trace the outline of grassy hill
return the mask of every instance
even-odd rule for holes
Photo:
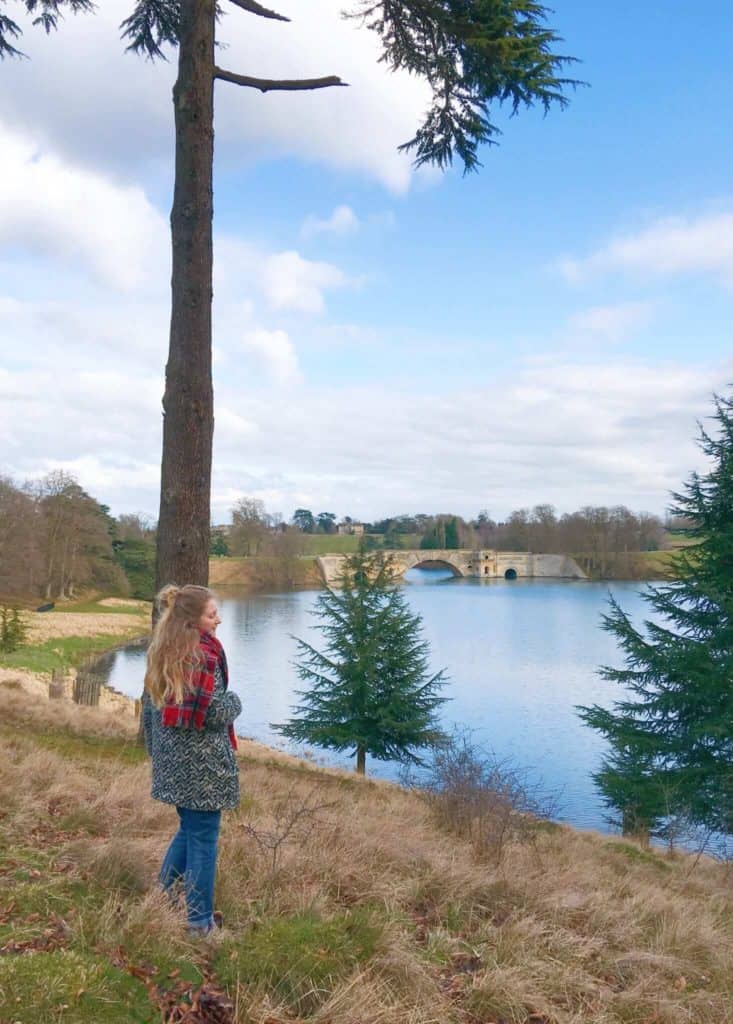
[[[326,554],[349,554],[358,551],[360,538],[352,535],[324,534],[304,534],[302,538],[304,549],[304,554],[316,557]]]
[[[303,538],[305,545],[305,553],[316,557],[325,554],[349,554],[357,551],[361,537],[356,536],[332,534],[315,534],[311,535],[305,534]],[[407,534],[400,537],[402,548],[419,548],[421,537],[416,534]],[[382,543],[382,537],[377,535],[378,542]]]
[[[12,679],[1,687],[0,776],[4,798],[0,818],[0,1018],[4,1024],[174,1022],[181,1024],[282,1024],[307,1021],[322,1024],[633,1024],[729,1024],[733,1018],[733,893],[729,868],[711,861],[648,852],[631,843],[538,822],[496,860],[478,858],[470,844],[439,828],[428,805],[414,793],[334,771],[324,771],[245,742],[241,755],[243,803],[224,819],[217,898],[227,924],[216,940],[189,940],[180,909],[168,905],[154,886],[157,867],[174,827],[175,811],[148,798],[149,770],[144,753],[133,744],[135,721],[60,702],[32,701]]]

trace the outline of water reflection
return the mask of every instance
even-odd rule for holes
[[[446,567],[409,570],[404,587],[411,607],[422,616],[434,670],[446,668],[449,679],[442,716],[445,728],[470,726],[477,740],[491,747],[501,757],[511,757],[549,790],[561,793],[562,818],[583,827],[605,828],[604,811],[590,777],[605,747],[601,738],[581,724],[574,710],[577,704],[599,703],[608,706],[617,695],[612,685],[600,679],[595,671],[601,663],[620,663],[615,641],[599,627],[610,589],[635,619],[641,619],[645,610],[636,584],[604,584],[555,580],[483,580],[455,579]],[[230,588],[218,591],[223,622],[219,634],[229,657],[232,685],[242,698],[244,709],[236,729],[267,743],[282,745],[270,724],[288,719],[300,684],[294,664],[297,635],[319,646],[312,610],[317,594],[311,591],[255,595]],[[139,649],[119,651],[109,657],[109,683],[135,697],[141,693],[145,653]],[[396,779],[398,766],[371,761],[368,766],[370,773]],[[352,763],[329,752],[321,755],[331,762]]]

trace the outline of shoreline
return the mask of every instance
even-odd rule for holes
[[[34,654],[55,642],[111,640],[104,648],[90,650],[79,655],[77,664],[58,664],[47,670],[34,669],[27,664],[12,665],[0,664],[0,691],[8,694],[21,692],[35,705],[56,705],[83,715],[91,711],[114,717],[133,738],[137,737],[140,699],[123,693],[105,682],[100,682],[97,702],[92,704],[74,700],[77,679],[101,660],[132,644],[142,644],[150,634],[150,602],[112,597],[106,597],[86,603],[78,602],[47,613],[25,612],[23,616],[28,630],[28,640],[14,653],[26,662],[33,662]],[[267,745],[251,737],[237,734],[240,759],[290,768],[299,772],[321,772],[341,778],[354,778],[377,785],[393,785],[385,780],[362,777],[343,767],[321,764],[308,757],[298,756]]]
[[[57,703],[68,711],[78,711],[82,716],[90,712],[113,717],[127,730],[131,740],[137,736],[139,717],[139,699],[127,696],[104,683],[100,688],[100,699],[97,705],[82,704],[73,699],[74,686],[78,669],[71,669],[64,680],[63,690],[54,695],[50,692],[54,681],[42,673],[0,666],[0,692],[16,694],[20,691],[36,705]],[[281,768],[288,768],[299,773],[313,773],[324,774],[344,780],[354,780],[361,785],[402,788],[399,784],[383,778],[359,775],[354,771],[343,767],[318,763],[311,758],[288,753],[250,737],[237,733],[238,749],[236,755],[241,761],[252,761],[265,766],[269,764]]]
[[[133,742],[137,741],[140,717],[140,699],[126,695],[105,683],[100,683],[97,703],[91,704],[74,699],[76,679],[84,669],[84,664],[66,669],[62,681],[50,674],[19,668],[0,666],[0,693],[15,694],[20,690],[32,701],[34,706],[55,704],[64,708],[66,713],[79,714],[82,718],[90,712],[114,719],[126,731]],[[269,745],[252,737],[237,733],[238,747],[236,755],[240,761],[255,763],[261,766],[290,770],[300,775],[324,775],[347,782],[353,779],[357,784],[408,792],[410,788],[397,781],[373,775],[360,775],[351,768],[341,765],[324,763],[315,753],[294,754]],[[622,835],[617,830],[578,825],[570,821],[547,818],[552,827],[578,834],[590,834],[603,839],[624,843],[637,842],[637,837]],[[95,661],[135,642],[145,640],[145,634],[127,638],[94,656]],[[666,845],[659,839],[643,849],[662,854]],[[700,851],[681,842],[678,851],[691,856],[700,856]],[[702,856],[711,856],[706,849]]]
[[[26,611],[21,614],[27,633],[26,640],[15,651],[0,658],[0,683],[6,686],[18,683],[29,694],[49,700],[62,699],[72,702],[77,681],[97,660],[137,641],[143,641],[150,631],[150,602],[109,596],[61,605],[48,612]],[[135,715],[136,701],[105,684],[99,688],[99,707]]]

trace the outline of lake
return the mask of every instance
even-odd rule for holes
[[[581,723],[575,711],[576,704],[611,704],[619,691],[596,674],[598,665],[622,663],[615,640],[599,627],[611,591],[636,622],[649,612],[639,593],[643,584],[550,580],[501,580],[455,579],[442,569],[421,569],[408,572],[404,588],[412,609],[421,615],[434,669],[446,668],[449,681],[442,694],[450,699],[440,711],[444,727],[470,727],[474,740],[529,771],[529,777],[559,798],[559,818],[577,826],[606,830],[605,811],[591,779],[604,751],[605,741]],[[296,635],[319,646],[312,609],[318,592],[302,591],[262,594],[242,593],[233,588],[218,589],[222,620],[218,633],[227,651],[232,688],[242,697],[244,711],[236,725],[238,733],[301,754],[304,748],[287,746],[270,727],[288,718],[300,683],[293,664]],[[133,647],[107,656],[102,662],[110,685],[131,696],[140,695],[144,671],[144,650]],[[367,773],[396,780],[399,766],[367,759]],[[323,763],[352,764],[347,758],[328,752],[313,751]]]

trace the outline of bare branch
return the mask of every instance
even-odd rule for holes
[[[257,89],[263,93],[271,91],[293,91],[312,90],[330,87],[341,86],[345,87],[349,84],[343,81],[337,75],[314,79],[280,80],[263,79],[239,75],[215,66],[214,77],[241,86]]]
[[[290,22],[291,19],[274,11],[264,7],[254,0],[230,0],[230,2],[241,9],[264,18],[286,22]]]

